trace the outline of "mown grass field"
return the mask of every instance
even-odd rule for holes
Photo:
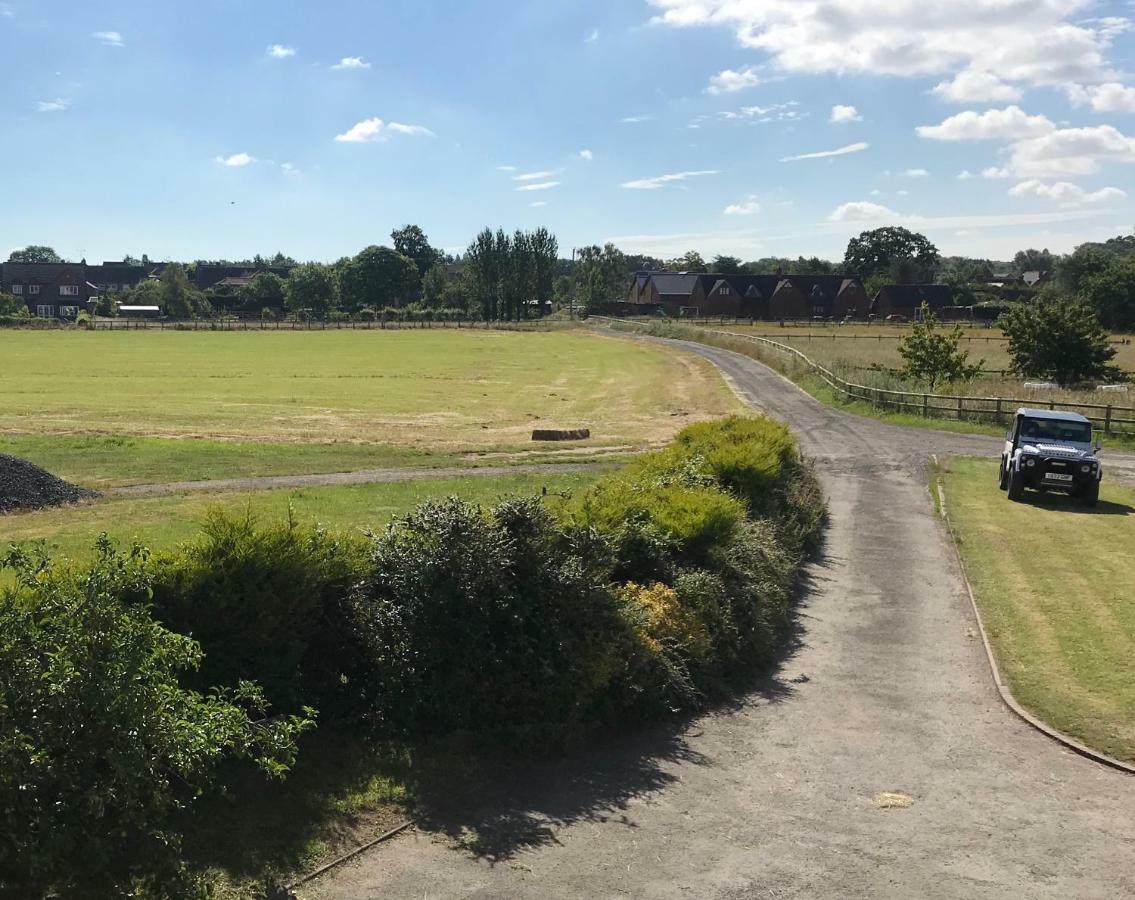
[[[541,333],[418,331],[406,332],[230,333],[0,332],[0,434],[65,435],[213,439],[261,443],[367,443],[440,452],[529,448],[532,428],[591,428],[592,446],[639,445],[665,440],[688,422],[735,412],[738,402],[708,362],[625,340],[572,331]]]
[[[950,461],[943,476],[949,516],[1005,682],[1021,705],[1052,726],[1116,758],[1135,763],[1135,543],[1135,491],[1104,482],[1099,507],[1089,510],[1060,495],[1026,493],[1027,503],[1011,503],[996,485],[996,461],[958,459]]]
[[[76,506],[0,516],[0,545],[34,542],[44,547],[53,558],[80,561],[90,554],[96,537],[104,531],[127,547],[135,539],[153,550],[166,550],[195,537],[207,517],[214,511],[253,516],[262,521],[285,518],[291,512],[301,520],[314,521],[342,530],[382,529],[394,516],[407,512],[425,500],[457,495],[472,502],[490,504],[505,496],[572,492],[590,483],[596,476],[587,472],[545,475],[521,474],[493,478],[433,479],[377,484],[309,487],[302,489],[185,494],[100,500]]]

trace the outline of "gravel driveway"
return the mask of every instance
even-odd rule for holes
[[[897,427],[827,409],[769,370],[742,356],[700,345],[684,345],[714,362],[748,401],[793,425],[805,452],[815,458],[831,505],[825,553],[810,569],[800,619],[799,645],[775,676],[732,708],[701,717],[685,727],[614,736],[569,759],[507,773],[469,798],[453,793],[430,801],[423,829],[409,832],[307,887],[303,896],[331,898],[501,898],[622,897],[673,898],[1114,898],[1135,896],[1135,780],[1065,751],[1012,716],[997,697],[950,545],[928,496],[926,463],[930,454],[997,454],[998,440]],[[1108,465],[1135,472],[1133,458],[1107,454]]]

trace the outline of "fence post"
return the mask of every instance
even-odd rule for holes
[[[923,395],[923,408],[922,413],[924,418],[929,418],[928,395],[929,394],[925,393]]]
[[[1106,408],[1105,414],[1104,431],[1105,435],[1110,436],[1111,432],[1112,406],[1109,403]]]
[[[963,421],[963,397],[959,395],[958,400],[958,421]]]
[[[999,424],[1002,419],[1002,400],[999,396],[996,399],[996,405],[995,410],[996,420]]]

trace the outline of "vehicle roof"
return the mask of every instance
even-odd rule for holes
[[[1090,420],[1084,416],[1074,412],[1045,410],[1025,408],[1019,408],[1016,414],[1038,419],[1065,421],[1073,421],[1081,423],[1091,424]]]

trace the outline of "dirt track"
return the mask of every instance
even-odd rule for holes
[[[466,799],[453,794],[430,801],[423,830],[406,834],[310,886],[303,896],[330,898],[505,898],[616,897],[685,898],[1112,898],[1135,896],[1135,780],[1071,754],[1011,716],[996,695],[950,546],[927,496],[926,460],[932,454],[996,453],[997,440],[896,427],[826,409],[759,364],[723,350],[686,345],[716,363],[744,396],[792,425],[820,471],[830,501],[831,519],[825,553],[811,569],[801,617],[800,645],[776,676],[734,708],[704,716],[685,729],[625,735],[569,760],[504,775],[497,785]],[[880,792],[902,792],[914,800],[908,809],[878,809],[872,801]],[[1107,464],[1131,471],[1135,461],[1108,453]]]

